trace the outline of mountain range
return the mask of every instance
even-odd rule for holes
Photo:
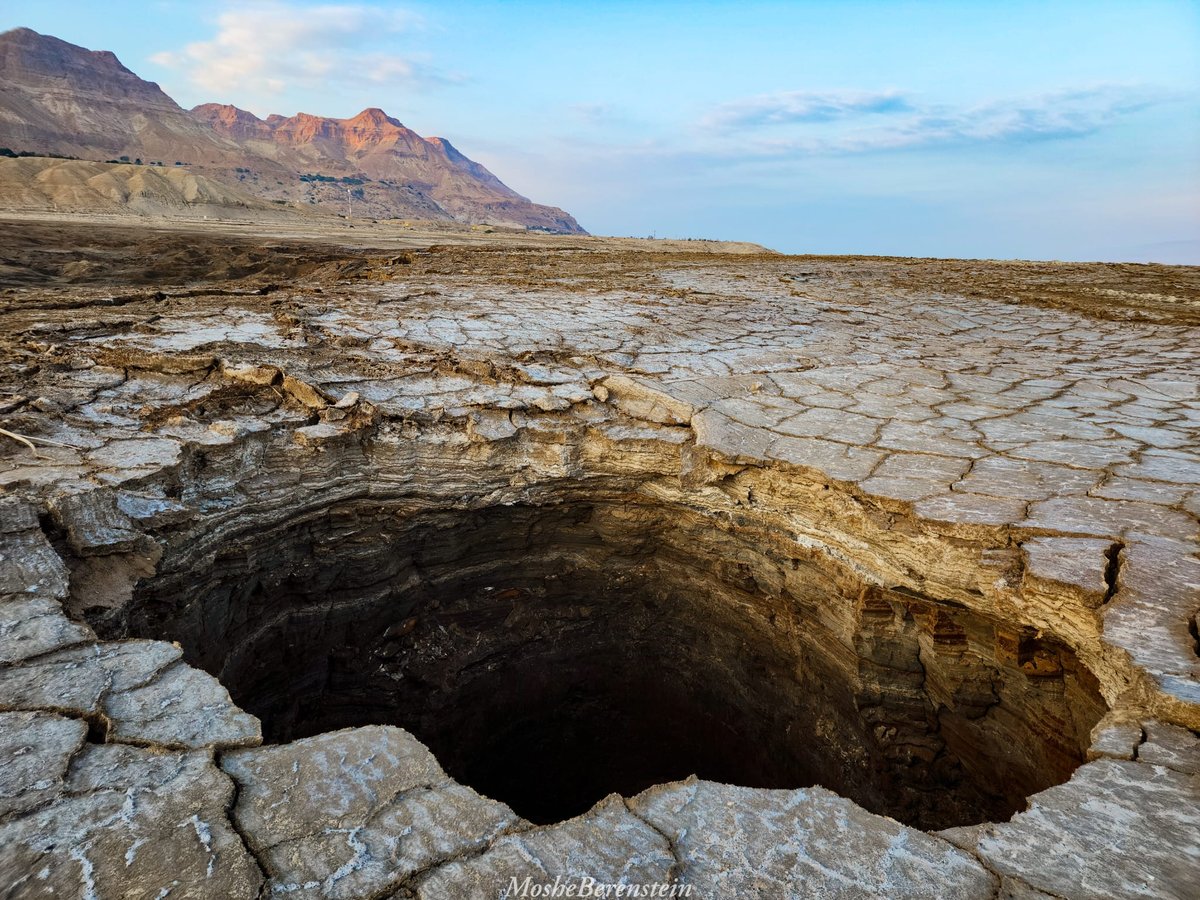
[[[561,209],[534,203],[506,186],[485,167],[462,154],[444,138],[422,137],[379,109],[372,107],[347,120],[305,114],[261,118],[234,106],[211,103],[184,110],[155,84],[141,79],[108,51],[93,51],[23,27],[0,33],[0,146],[18,153],[66,156],[108,165],[139,165],[184,170],[205,196],[239,197],[238,205],[288,207],[375,217],[499,224],[560,233],[585,234],[573,217]],[[86,179],[90,191],[95,173],[89,168],[71,176]],[[52,178],[40,169],[41,182],[64,179],[61,165]],[[181,184],[185,179],[173,177],[150,181]],[[121,174],[122,184],[145,182]],[[101,186],[110,195],[111,172]]]

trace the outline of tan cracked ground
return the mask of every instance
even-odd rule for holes
[[[514,876],[692,883],[701,896],[931,896],[1188,897],[1200,877],[1200,657],[1197,652],[1200,507],[1200,276],[1195,269],[635,252],[577,238],[525,246],[403,248],[374,233],[355,237],[371,251],[284,241],[266,253],[237,237],[179,235],[122,233],[74,232],[80,260],[58,259],[46,248],[62,236],[14,224],[1,311],[0,426],[37,444],[4,439],[0,696],[7,763],[0,778],[0,871],[12,896],[116,896],[131,890],[189,896],[494,896]],[[360,727],[259,749],[259,721],[236,708],[226,691],[280,693],[278,673],[263,672],[281,623],[320,611],[322,651],[335,652],[340,608],[363,624],[376,614],[358,596],[402,576],[359,549],[385,537],[407,547],[409,521],[458,535],[463,514],[486,543],[527,528],[531,545],[554,541],[549,511],[573,504],[591,511],[577,541],[527,558],[596,586],[617,563],[674,599],[717,585],[711,610],[773,646],[802,648],[796,691],[844,676],[847,694],[825,697],[794,741],[819,745],[824,727],[862,729],[836,746],[839,762],[811,781],[918,824],[966,820],[989,776],[1013,778],[1012,819],[927,833],[872,813],[820,786],[767,790],[688,780],[605,801],[578,819],[536,826],[445,774],[454,765],[396,728]],[[438,633],[465,634],[491,601],[479,593],[461,609],[443,597],[360,645],[395,682],[397,661],[465,652]],[[353,596],[335,585],[278,613],[279,594],[235,604],[233,582],[274,563],[278,579],[321,581],[311,559],[348,560],[371,574]],[[516,610],[545,601],[523,581],[472,641],[544,639]],[[662,639],[737,682],[737,653],[655,622]],[[304,733],[268,702],[262,709],[278,738]],[[590,605],[561,606],[567,631],[598,617]],[[188,260],[184,285],[162,276],[163,259]],[[939,796],[946,761],[967,793]],[[461,555],[451,568],[482,567],[495,583],[496,563]]]

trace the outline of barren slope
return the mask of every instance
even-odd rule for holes
[[[273,115],[265,121],[234,107],[206,103],[188,114],[154,84],[140,79],[108,51],[91,51],[22,27],[0,34],[0,146],[18,151],[59,154],[94,161],[127,158],[191,168],[197,173],[259,198],[345,214],[351,201],[362,216],[503,224],[562,233],[583,233],[576,221],[564,210],[532,203],[440,138],[424,139],[375,108],[345,120],[301,114],[288,118]],[[75,208],[107,210],[109,205],[88,206],[95,197],[84,190],[63,199]],[[7,195],[26,197],[22,184],[0,186],[0,199]],[[9,170],[7,175],[24,175],[26,169]],[[244,205],[233,198],[234,209]]]
[[[565,233],[581,233],[578,223],[564,210],[535,204],[506,186],[486,168],[464,156],[444,138],[423,138],[378,108],[370,108],[347,120],[303,114],[287,118],[273,114],[263,121],[247,111],[229,105],[207,104],[192,109],[191,114],[221,135],[240,142],[247,151],[280,164],[297,173],[351,179],[335,185],[313,179],[298,186],[293,180],[279,186],[268,176],[259,178],[252,160],[247,187],[266,196],[291,199],[315,197],[330,203],[341,203],[347,190],[354,190],[362,214],[381,216],[401,214],[414,217],[430,217],[430,211],[442,212],[459,221],[518,225]]]
[[[101,160],[125,155],[164,161],[168,166],[177,161],[231,168],[241,164],[245,154],[235,144],[195,121],[156,85],[133,74],[109,51],[92,51],[22,27],[0,35],[0,145],[19,150],[41,151]]]
[[[12,210],[84,210],[102,213],[136,213],[151,215],[229,216],[235,211],[250,217],[266,215],[278,218],[292,214],[276,205],[183,168],[142,166],[41,158],[0,159],[0,207]]]

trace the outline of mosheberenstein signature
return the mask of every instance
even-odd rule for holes
[[[511,877],[508,885],[501,895],[506,900],[513,898],[671,898],[693,896],[694,885],[683,885],[673,882],[633,883],[613,883],[601,882],[589,876],[574,878],[563,878],[560,874],[552,881],[536,882],[528,875],[520,882],[515,876]]]

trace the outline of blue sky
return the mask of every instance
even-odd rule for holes
[[[378,105],[424,135],[442,135],[532,199],[565,207],[594,233],[747,239],[792,252],[1200,262],[1200,2],[740,2],[325,2],[87,2],[8,5],[0,14],[0,29],[22,24],[95,49],[112,49],[133,71],[158,82],[185,107],[204,101],[230,102],[259,113],[350,115]]]

